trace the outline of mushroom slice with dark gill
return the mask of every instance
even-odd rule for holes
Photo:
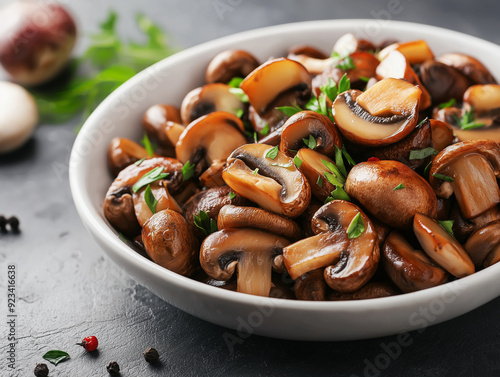
[[[448,277],[448,273],[438,266],[433,263],[425,253],[420,250],[415,249],[399,232],[392,231],[386,240],[382,250],[381,262],[385,270],[391,279],[398,287],[404,293],[412,292],[440,285],[446,282]]]
[[[455,68],[462,72],[466,76],[472,80],[474,84],[495,84],[497,83],[495,79],[488,69],[477,59],[465,54],[459,53],[447,53],[435,59],[440,62]]]
[[[200,172],[213,166],[212,170],[214,185],[222,185],[223,183],[221,176],[222,169],[227,158],[235,148],[247,143],[243,133],[244,126],[238,117],[230,113],[218,111],[199,118],[188,125],[179,138],[176,147],[176,155],[178,160],[184,164],[189,161],[193,165],[197,165],[196,171]]]
[[[437,221],[427,216],[420,214],[416,214],[414,218],[413,229],[418,240],[425,253],[440,266],[454,276],[460,278],[473,274],[475,270],[474,264],[467,253],[454,237],[447,232]]]
[[[226,50],[219,53],[211,60],[206,69],[205,78],[207,83],[228,83],[233,77],[245,77],[259,66],[259,62],[253,55],[246,51],[242,50]]]
[[[234,114],[244,109],[244,104],[239,98],[230,91],[231,88],[228,85],[220,83],[215,83],[211,84],[207,84],[201,87],[193,89],[184,98],[182,102],[180,112],[182,121],[186,126],[200,117],[216,111],[222,111]]]
[[[407,166],[397,161],[387,160],[367,161],[354,166],[347,177],[345,184],[345,190],[350,197],[356,200],[370,213],[380,221],[394,228],[401,229],[407,229],[411,228],[414,215],[420,212],[436,218],[437,200],[436,195],[427,181]]]
[[[345,137],[352,142],[367,146],[382,146],[394,143],[404,138],[416,127],[418,119],[418,109],[421,90],[417,87],[403,80],[388,78],[379,82],[363,93],[357,90],[350,90],[340,94],[334,102],[332,108],[333,115],[338,128]]]
[[[377,268],[380,257],[378,237],[371,221],[357,206],[349,202],[341,200],[334,200],[322,206],[313,217],[311,223],[313,231],[316,235],[299,241],[286,247],[283,251],[283,257],[285,265],[291,277],[295,280],[305,273],[325,266],[324,277],[329,287],[340,292],[353,292],[359,289],[371,279]],[[353,234],[354,227],[359,231]]]
[[[129,139],[116,137],[112,139],[108,148],[108,166],[112,175],[116,177],[121,170],[141,159],[150,157],[146,149]]]
[[[287,239],[261,230],[245,228],[222,229],[212,234],[205,239],[201,246],[200,259],[201,266],[207,275],[216,280],[229,280],[237,270],[237,288],[238,292],[268,297],[271,289],[271,275],[273,269],[279,272],[284,272],[282,260],[282,249],[290,243]]]
[[[296,167],[290,157],[268,145],[262,144],[247,144],[236,149],[227,160],[227,164],[222,174],[224,181],[237,193],[260,205],[264,209],[290,217],[299,216],[307,207],[310,201],[311,195],[309,184],[303,175]]]
[[[464,247],[476,267],[477,268],[486,267],[485,262],[487,263],[494,259],[498,260],[497,258],[493,258],[491,257],[500,253],[500,220],[495,220],[472,233],[465,243]]]
[[[175,194],[181,190],[184,184],[182,181],[182,169],[183,165],[175,159],[158,157],[145,160],[138,164],[133,164],[122,170],[115,179],[107,191],[103,207],[103,211],[106,218],[115,229],[120,232],[129,237],[134,237],[141,232],[140,226],[135,212],[132,188],[142,177],[155,169],[160,174],[169,174],[165,177],[161,179],[167,184],[168,189],[171,193]]]
[[[470,141],[465,141],[448,146],[437,155],[432,164],[429,175],[429,182],[438,196],[442,198],[448,198],[454,193],[462,214],[467,220],[478,216],[490,209],[500,202],[500,192],[497,181],[500,176],[500,145],[494,141],[483,139]]]
[[[185,220],[182,215],[175,211],[167,209],[156,213],[145,223],[142,232],[142,240],[147,253],[155,263],[169,270],[185,276],[190,276],[193,272],[196,266],[195,262],[198,251],[198,243],[191,233]]]
[[[260,208],[252,207],[247,207],[231,205],[225,205],[219,212],[217,219],[218,230],[233,228],[255,228],[279,235],[292,240],[301,238],[302,233],[301,228],[292,220],[288,218],[265,210]]]
[[[281,134],[280,151],[292,157],[294,156],[297,150],[304,146],[303,139],[307,139],[312,136],[314,138],[316,145],[314,149],[318,152],[328,156],[334,159],[335,153],[335,147],[342,148],[342,142],[340,133],[334,124],[328,117],[313,111],[301,111],[290,117],[285,123],[282,128]]]
[[[261,65],[249,74],[241,83],[240,87],[248,96],[250,104],[254,107],[257,113],[262,116],[271,108],[273,103],[280,96],[289,92],[296,92],[296,104],[298,105],[308,100],[311,94],[311,78],[308,71],[299,63],[293,60],[282,58],[270,60]]]

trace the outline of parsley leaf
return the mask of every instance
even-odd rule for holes
[[[454,220],[438,221],[439,225],[445,229],[450,235],[454,237],[453,227],[454,223]]]
[[[139,160],[134,163],[135,166],[140,166],[143,161],[147,159],[145,157]]]
[[[209,217],[207,212],[200,210],[198,214],[198,215],[193,214],[194,223],[197,228],[201,229],[204,235],[207,236],[217,231],[218,230],[216,221],[210,217]]]
[[[231,87],[229,88],[229,92],[236,96],[241,102],[248,103],[249,101],[248,95],[242,90],[244,89]]]
[[[280,111],[285,115],[288,116],[292,116],[299,112],[303,111],[300,107],[295,104],[293,106],[289,106],[277,107],[275,108]]]
[[[349,56],[347,56],[339,62],[336,66],[336,68],[338,68],[344,71],[346,71],[352,69],[356,69],[356,67],[351,57]]]
[[[164,168],[162,167],[157,167],[142,176],[132,187],[132,191],[135,193],[145,186],[158,180],[160,180],[165,178],[170,174],[166,173],[162,173]]]
[[[432,161],[428,163],[424,169],[424,176],[428,176],[432,163]]]
[[[448,108],[453,106],[457,103],[456,102],[455,98],[451,98],[449,101],[439,104],[438,107],[440,109]]]
[[[351,201],[351,199],[345,191],[341,186],[336,186],[335,190],[332,191],[329,197],[326,198],[325,203],[329,202],[333,200],[340,200]]]
[[[394,186],[393,191],[403,189],[407,187],[405,186],[401,183],[399,184],[395,187]]]
[[[230,200],[233,200],[236,196],[236,194],[235,193],[231,191],[228,195]]]
[[[342,187],[343,186],[343,182],[342,182],[333,174],[329,172],[325,172],[324,175],[327,180],[333,185]]]
[[[347,230],[349,240],[350,239],[354,239],[359,237],[365,230],[365,226],[363,220],[361,216],[361,213],[358,212],[354,217],[351,222]]]
[[[343,145],[342,148],[342,152],[344,156],[349,164],[349,165],[354,166],[356,165],[355,161],[353,159],[347,151],[345,147],[345,145]]]
[[[345,177],[336,165],[328,161],[321,159],[321,161],[326,168],[332,173],[333,173],[340,183],[341,187],[345,182]],[[337,184],[332,182],[327,178],[332,184]],[[324,174],[326,178],[326,175],[328,172]]]
[[[258,132],[263,136],[267,136],[269,132],[269,125],[267,122],[266,125]]]
[[[294,162],[294,163],[299,170],[302,164],[302,160],[296,155],[293,160]]]
[[[470,110],[466,110],[464,114],[463,114],[461,118],[455,117],[455,119],[458,125],[464,130],[468,130],[477,128],[485,126],[485,123],[478,123],[474,122],[474,110],[472,107]]]
[[[189,159],[184,165],[182,169],[182,180],[184,181],[188,180],[193,177],[195,165],[190,163]]]
[[[320,187],[323,187],[323,180],[319,174],[318,177],[316,184]]]
[[[240,88],[240,86],[242,82],[244,79],[241,77],[233,77],[228,83],[227,85],[233,88]]]
[[[146,203],[148,207],[154,215],[156,212],[156,207],[158,202],[157,200],[152,193],[150,185],[148,184],[144,192],[144,198]]]
[[[278,146],[274,146],[273,148],[269,149],[265,156],[267,158],[269,158],[273,160],[278,156]]]
[[[432,175],[436,178],[449,182],[453,182],[455,180],[451,177],[446,175],[435,173]]]
[[[256,176],[258,173],[259,172],[259,168],[255,168],[255,169],[252,174]]]
[[[243,116],[244,112],[244,110],[242,109],[236,109],[235,111],[235,115],[239,118],[241,118]]]
[[[335,146],[335,164],[343,175],[345,177],[347,176],[347,172],[343,159],[343,155],[342,150]]]
[[[316,148],[317,144],[316,139],[311,135],[310,134],[308,138],[304,138],[302,139],[304,143],[308,148],[313,150]]]
[[[418,150],[411,150],[409,155],[409,159],[411,160],[420,159],[424,159],[432,155],[434,155],[438,154],[438,151],[431,147],[429,147],[424,149]]]
[[[147,134],[144,134],[144,136],[142,140],[141,141],[144,146],[149,157],[153,156],[154,152],[154,149],[151,142],[150,141]]]

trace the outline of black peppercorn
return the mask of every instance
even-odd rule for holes
[[[148,363],[154,363],[159,360],[159,355],[157,350],[153,348],[147,348],[143,353],[143,355],[145,359]]]
[[[0,230],[1,232],[5,232],[7,231],[6,227],[8,222],[6,218],[4,216],[0,215]]]
[[[119,364],[117,362],[113,361],[106,366],[108,373],[113,374],[118,374],[120,370]]]
[[[8,222],[12,231],[14,232],[18,232],[19,230],[19,225],[20,223],[18,218],[14,216],[13,216],[8,219]]]
[[[34,370],[34,375],[37,377],[47,377],[49,373],[49,370],[46,364],[44,363],[41,363],[37,364]]]

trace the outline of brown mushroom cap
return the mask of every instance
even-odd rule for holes
[[[354,143],[369,146],[382,146],[394,143],[402,139],[412,131],[417,124],[420,88],[401,80],[388,78],[379,82],[363,93],[356,90],[349,90],[339,95],[333,104],[332,111],[337,127],[346,138]]]
[[[146,251],[153,261],[161,266],[179,274],[186,276],[190,276],[193,272],[196,266],[195,262],[198,251],[198,245],[195,238],[191,233],[184,218],[177,212],[168,209],[156,213],[145,223],[142,232],[142,238]]]
[[[453,67],[457,69],[462,72],[465,76],[469,77],[475,84],[495,84],[497,83],[495,79],[491,74],[487,68],[477,59],[465,54],[459,53],[447,53],[435,59],[440,62]]]
[[[329,289],[324,278],[324,268],[319,268],[314,270],[307,272],[303,274],[296,279],[294,287],[294,291],[295,295],[298,300],[317,301],[326,301],[326,294]]]
[[[135,212],[131,188],[143,175],[158,167],[163,167],[163,172],[169,174],[165,179],[170,192],[175,194],[183,187],[182,176],[182,164],[175,159],[158,157],[145,160],[138,165],[133,164],[122,170],[115,179],[107,191],[103,207],[103,211],[106,218],[115,229],[127,236],[134,237],[140,232],[140,227]]]
[[[304,144],[303,139],[307,139],[309,135],[313,136],[316,141],[316,145],[315,150],[318,152],[333,158],[335,155],[335,146],[342,148],[342,142],[340,133],[333,123],[329,118],[314,111],[307,110],[299,112],[290,117],[285,123],[282,128],[281,133],[280,151],[292,157],[296,154],[296,151],[300,149]]]
[[[472,233],[465,244],[464,247],[476,267],[479,268],[483,265],[486,259],[491,252],[495,253],[495,250],[500,247],[500,220],[495,220]]]
[[[235,192],[258,204],[263,208],[287,217],[295,217],[301,214],[307,207],[310,201],[311,195],[309,184],[303,175],[295,166],[292,159],[278,150],[274,160],[266,156],[273,147],[263,144],[247,144],[236,149],[227,160],[227,165],[223,172],[223,179]]]
[[[345,190],[350,197],[357,200],[366,210],[383,223],[398,229],[406,229],[411,228],[414,215],[419,212],[436,217],[437,200],[436,196],[429,184],[419,175],[402,163],[389,160],[380,161],[369,161],[358,164],[352,168],[346,180]],[[400,189],[394,189],[401,184],[405,187]]]
[[[161,147],[165,149],[170,149],[174,147],[178,139],[184,128],[180,115],[179,109],[173,106],[164,104],[156,104],[147,109],[144,114],[142,123],[144,131],[148,134],[149,139],[157,143]]]
[[[294,56],[301,55],[319,59],[325,59],[329,57],[329,55],[324,53],[323,51],[318,48],[311,45],[296,45],[289,48],[288,49],[287,54],[288,52],[288,58],[292,60]]]
[[[108,159],[108,166],[113,176],[116,177],[121,170],[141,159],[150,157],[146,149],[129,139],[116,137],[112,139],[108,148],[107,161]]]
[[[332,291],[327,296],[327,301],[340,301],[357,300],[374,299],[379,298],[388,297],[400,294],[400,293],[395,286],[388,282],[368,282],[368,283],[355,292],[349,293],[338,292]]]
[[[456,202],[451,208],[450,215],[445,218],[454,221],[453,226],[453,232],[457,240],[461,243],[465,243],[469,236],[474,232],[491,222],[496,220],[500,220],[500,208],[496,206],[487,211],[480,215],[472,219],[465,219],[462,214]]]
[[[464,217],[470,219],[480,215],[500,202],[500,191],[496,180],[500,175],[500,144],[490,140],[481,139],[472,141],[465,141],[448,146],[437,155],[433,161],[429,176],[429,182],[439,197],[448,198],[454,193]],[[451,176],[452,182],[440,179],[439,175]]]
[[[214,83],[212,84],[207,84],[201,87],[193,89],[184,98],[182,102],[180,112],[182,121],[186,126],[200,117],[216,111],[223,111],[236,115],[238,111],[244,109],[244,105],[239,98],[230,91],[231,88],[228,85],[220,83]]]
[[[212,59],[207,68],[205,78],[207,83],[228,83],[233,77],[244,77],[246,76],[259,66],[259,62],[253,55],[246,51],[242,50],[226,50],[219,53]]]
[[[432,147],[439,152],[454,142],[454,136],[452,128],[446,123],[439,120],[434,119],[430,119],[431,135]]]
[[[425,253],[440,266],[454,276],[460,278],[473,274],[475,271],[474,265],[469,256],[456,239],[449,234],[437,221],[427,216],[420,214],[416,214],[414,218],[413,229],[416,236]]]
[[[494,84],[490,84],[486,85],[472,85],[463,93],[463,102],[473,108],[476,118],[476,122],[482,122],[481,118],[485,118],[492,115],[498,116],[498,109],[500,109],[500,85]],[[495,114],[490,113],[497,110]]]
[[[393,231],[387,238],[383,248],[381,260],[385,270],[391,279],[403,293],[413,292],[443,284],[448,279],[448,273],[432,262],[427,255],[420,250],[415,250],[410,243],[408,243],[402,235]]]
[[[312,220],[312,228],[316,235],[299,241],[286,247],[283,251],[283,257],[286,268],[292,278],[296,279],[308,271],[327,266],[324,273],[325,280],[331,288],[342,292],[354,292],[371,279],[377,268],[380,255],[378,239],[372,223],[356,205],[342,200],[334,200],[324,205],[317,211]],[[359,237],[350,239],[348,235],[348,229],[353,219],[359,213],[363,222],[365,229]]]
[[[282,262],[281,257],[282,249],[290,243],[287,239],[261,230],[245,228],[234,228],[232,229],[224,229],[214,233],[207,237],[202,244],[200,252],[200,262],[203,269],[210,277],[219,280],[227,280],[231,278],[237,268],[237,288],[239,292],[268,297],[271,287],[271,272],[273,268],[282,272]]]
[[[289,91],[296,92],[296,98],[302,100],[307,101],[311,94],[311,79],[308,71],[299,63],[293,60],[283,58],[279,58],[268,61],[257,68],[247,76],[241,84],[240,87],[248,96],[250,104],[253,106],[259,115],[265,114],[270,108],[273,102],[281,95]]]
[[[292,220],[288,218],[265,210],[260,208],[252,207],[245,207],[232,205],[228,204],[220,209],[217,219],[218,230],[230,228],[255,228],[264,230],[284,237],[292,240],[300,238],[302,234],[300,227]]]

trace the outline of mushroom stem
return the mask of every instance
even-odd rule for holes
[[[237,288],[238,292],[268,297],[271,287],[272,264],[272,260],[267,253],[256,251],[244,253],[237,264]]]

